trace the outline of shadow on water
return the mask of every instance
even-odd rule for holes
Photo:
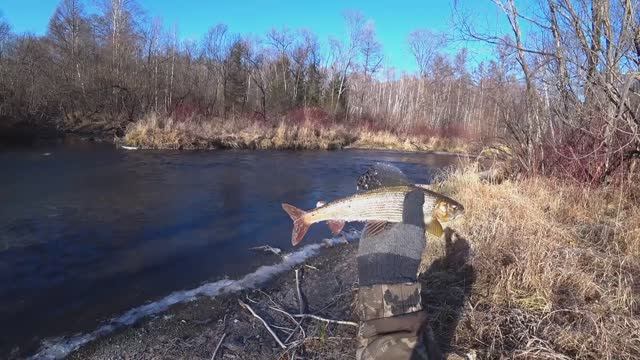
[[[465,304],[469,296],[475,280],[475,272],[470,262],[470,243],[453,230],[447,227],[442,244],[432,244],[430,251],[434,257],[427,270],[419,276],[419,280],[422,285],[422,304],[427,314],[427,318],[433,332],[433,337],[431,341],[435,341],[439,351],[445,354],[454,351],[452,342],[459,322],[462,317]]]

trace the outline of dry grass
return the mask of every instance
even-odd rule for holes
[[[188,119],[184,121],[176,121],[170,118],[161,118],[153,113],[129,126],[123,139],[126,145],[149,149],[207,149],[222,148],[269,149],[326,150],[339,149],[347,147],[373,149],[388,149],[410,151],[441,151],[462,152],[466,150],[461,141],[432,138],[405,137],[386,132],[359,131],[340,125],[319,125],[306,120],[295,124],[284,121],[271,125],[243,119],[234,119],[210,121],[198,119]]]
[[[386,131],[381,131],[377,132],[369,131],[363,131],[358,134],[358,140],[351,145],[352,148],[369,149],[384,149],[408,151],[441,151],[459,153],[466,153],[469,147],[460,139],[444,139],[435,137],[402,136]]]
[[[639,187],[590,188],[543,178],[535,178],[493,185],[481,182],[474,168],[470,166],[450,174],[441,184],[440,189],[460,200],[467,208],[467,214],[451,226],[468,245],[470,256],[466,263],[458,263],[451,267],[433,265],[423,279],[431,288],[440,282],[440,289],[431,290],[430,297],[449,296],[447,301],[432,300],[430,310],[437,331],[448,331],[443,324],[450,320],[455,322],[450,339],[454,349],[473,349],[483,358],[515,357],[530,358],[553,358],[628,359],[640,357],[640,226]],[[470,296],[456,309],[452,309],[452,297],[444,292]],[[448,283],[437,277],[444,274],[458,278]]]

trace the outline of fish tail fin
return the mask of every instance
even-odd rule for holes
[[[299,244],[311,225],[305,221],[304,216],[306,213],[305,211],[283,202],[282,207],[286,211],[293,221],[292,241],[292,245],[296,246]]]
[[[331,231],[334,236],[339,234],[342,230],[344,228],[345,222],[346,221],[338,220],[328,220],[327,223]]]

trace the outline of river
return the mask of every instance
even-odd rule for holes
[[[206,152],[130,151],[115,148],[112,144],[99,144],[82,141],[58,141],[27,146],[0,149],[0,354],[0,358],[25,356],[37,351],[43,340],[92,330],[101,323],[136,306],[158,299],[176,290],[193,288],[205,282],[242,276],[262,265],[278,262],[279,258],[250,251],[250,247],[267,244],[291,251],[291,221],[281,207],[283,201],[305,209],[314,207],[317,200],[331,199],[353,193],[357,176],[370,164],[380,161],[394,163],[416,181],[427,182],[437,170],[457,162],[455,156],[430,154],[353,150],[326,152],[256,151],[210,151]],[[313,226],[304,242],[318,241],[330,234],[325,226]]]

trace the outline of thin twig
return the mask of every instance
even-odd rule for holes
[[[349,341],[355,339],[352,337],[344,337],[336,336],[334,337],[307,337],[305,340],[305,342],[312,340],[318,340],[325,341],[330,340],[345,341]]]
[[[307,335],[301,325],[301,323],[296,320],[291,314],[276,306],[270,306],[268,307],[272,309],[286,315],[287,316],[294,322],[301,331],[304,339]],[[289,343],[288,342],[295,333],[295,331],[293,331],[285,341],[285,343]]]
[[[313,319],[329,323],[333,323],[357,327],[358,325],[357,323],[349,321],[327,319],[316,315],[308,314],[295,314],[294,317],[305,318],[313,318]]]
[[[245,295],[245,298],[252,303],[256,304],[259,302],[257,301],[252,299],[247,295]]]
[[[228,333],[223,333],[223,334],[216,347],[212,355],[211,360],[214,360],[227,334]]]
[[[292,329],[287,327],[276,325],[271,325],[272,327],[286,332],[290,334],[291,333],[295,331],[295,329]]]
[[[287,348],[283,342],[282,344],[282,342],[266,321],[255,312],[249,305],[238,299],[240,306],[246,309],[255,317],[260,320],[268,331],[276,341],[279,346],[283,349]]]
[[[314,270],[320,270],[316,267],[311,265],[305,264],[304,266]]]
[[[260,292],[269,299],[269,301],[274,305],[268,307],[272,309],[286,315],[288,317],[294,322],[301,331],[303,338],[306,337],[305,331],[301,325],[301,323],[305,320],[298,321],[288,312],[282,309],[282,307],[277,303],[276,303],[270,295],[260,290],[257,290]],[[285,339],[284,343],[289,344],[289,340],[295,335],[295,331],[294,331],[289,334],[289,336]]]
[[[305,312],[305,304],[303,299],[301,290],[300,286],[299,275],[300,270],[299,269],[295,269],[296,288],[298,300],[299,310],[299,314],[304,314]]]

